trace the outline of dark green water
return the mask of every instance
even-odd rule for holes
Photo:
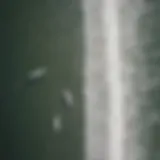
[[[2,36],[1,40],[2,42],[0,63],[1,61],[1,103],[1,135],[0,139],[1,151],[0,158],[7,160],[62,160],[82,160],[83,156],[83,125],[82,116],[83,112],[81,91],[82,81],[82,57],[83,52],[82,41],[82,14],[80,1],[62,0],[19,0],[11,1],[7,0],[2,7]],[[27,82],[27,77],[28,71],[43,66],[47,66],[47,74],[43,79],[33,85],[29,85]],[[60,91],[64,88],[68,88],[72,90],[74,97],[74,108],[70,109],[66,108],[61,101]],[[52,122],[53,117],[57,115],[62,115],[62,131],[58,134],[53,131]]]
[[[145,11],[147,12],[142,16],[140,20],[140,24],[143,24],[141,30],[142,38],[147,36],[150,38],[146,38],[142,49],[143,49],[144,54],[147,61],[147,64],[148,76],[151,83],[154,87],[150,88],[151,89],[147,92],[148,98],[148,102],[144,109],[146,109],[145,110],[142,116],[146,117],[145,112],[147,111],[148,107],[150,111],[155,113],[158,117],[159,120],[160,118],[160,105],[159,107],[160,101],[160,80],[159,82],[160,73],[159,68],[160,70],[160,1],[153,0],[149,1],[146,1],[145,5],[149,8]],[[160,158],[160,124],[159,122],[155,122],[150,128],[149,144],[148,159],[151,160],[159,160]],[[158,82],[155,86],[154,84],[156,80]],[[150,114],[149,112],[148,117]]]

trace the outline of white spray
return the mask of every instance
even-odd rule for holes
[[[138,37],[138,22],[139,18],[143,13],[143,8],[144,6],[142,0],[84,0],[84,18],[85,56],[84,79],[85,101],[85,121],[86,125],[85,130],[85,146],[86,160],[146,160],[146,149],[140,141],[140,134],[142,134],[141,108],[145,104],[141,104],[145,101],[144,96],[146,84],[146,75],[145,62],[141,48],[141,44]]]
[[[109,134],[108,148],[109,160],[124,160],[124,139],[126,131],[125,126],[125,118],[124,91],[124,85],[122,79],[123,72],[122,63],[122,55],[121,51],[120,34],[119,13],[119,7],[120,1],[114,0],[107,0],[107,3],[105,4],[106,8],[106,15],[103,15],[108,19],[104,19],[106,20],[106,35],[105,35],[107,40],[106,59],[106,75],[108,83],[108,91],[109,101],[108,105],[109,109],[109,119],[107,116],[108,126],[108,136]]]

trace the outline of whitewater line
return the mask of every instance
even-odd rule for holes
[[[105,43],[104,38],[102,12],[103,0],[83,0],[83,5],[82,9],[83,9],[84,41],[84,87],[83,85],[84,93],[84,120],[85,124],[84,131],[84,160],[106,160],[105,155],[106,131],[105,133],[106,124],[105,120],[106,114],[106,100],[107,96],[106,94],[105,69],[105,58],[104,47]]]
[[[108,83],[109,89],[108,93],[109,99],[108,105],[109,109],[109,119],[107,116],[107,121],[109,126],[107,130],[109,135],[108,142],[108,147],[109,153],[108,151],[105,153],[109,154],[109,160],[124,160],[124,138],[125,132],[124,105],[124,91],[123,93],[124,87],[122,81],[122,61],[121,59],[122,57],[120,45],[120,36],[119,15],[119,3],[121,3],[117,0],[107,0],[105,5],[103,6],[105,7],[104,11],[105,27],[106,27],[105,34],[107,40],[106,51],[106,78]]]

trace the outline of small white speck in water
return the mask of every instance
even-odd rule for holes
[[[34,80],[42,78],[44,75],[45,77],[45,75],[47,72],[47,67],[40,67],[35,69],[34,69],[29,72],[28,75],[28,79],[30,80]]]
[[[72,92],[68,89],[64,89],[63,91],[62,89],[62,96],[66,105],[69,107],[73,107],[74,101]]]
[[[53,117],[52,124],[53,122],[53,128],[54,132],[60,132],[62,129],[62,119],[60,115],[55,115],[57,116]]]

